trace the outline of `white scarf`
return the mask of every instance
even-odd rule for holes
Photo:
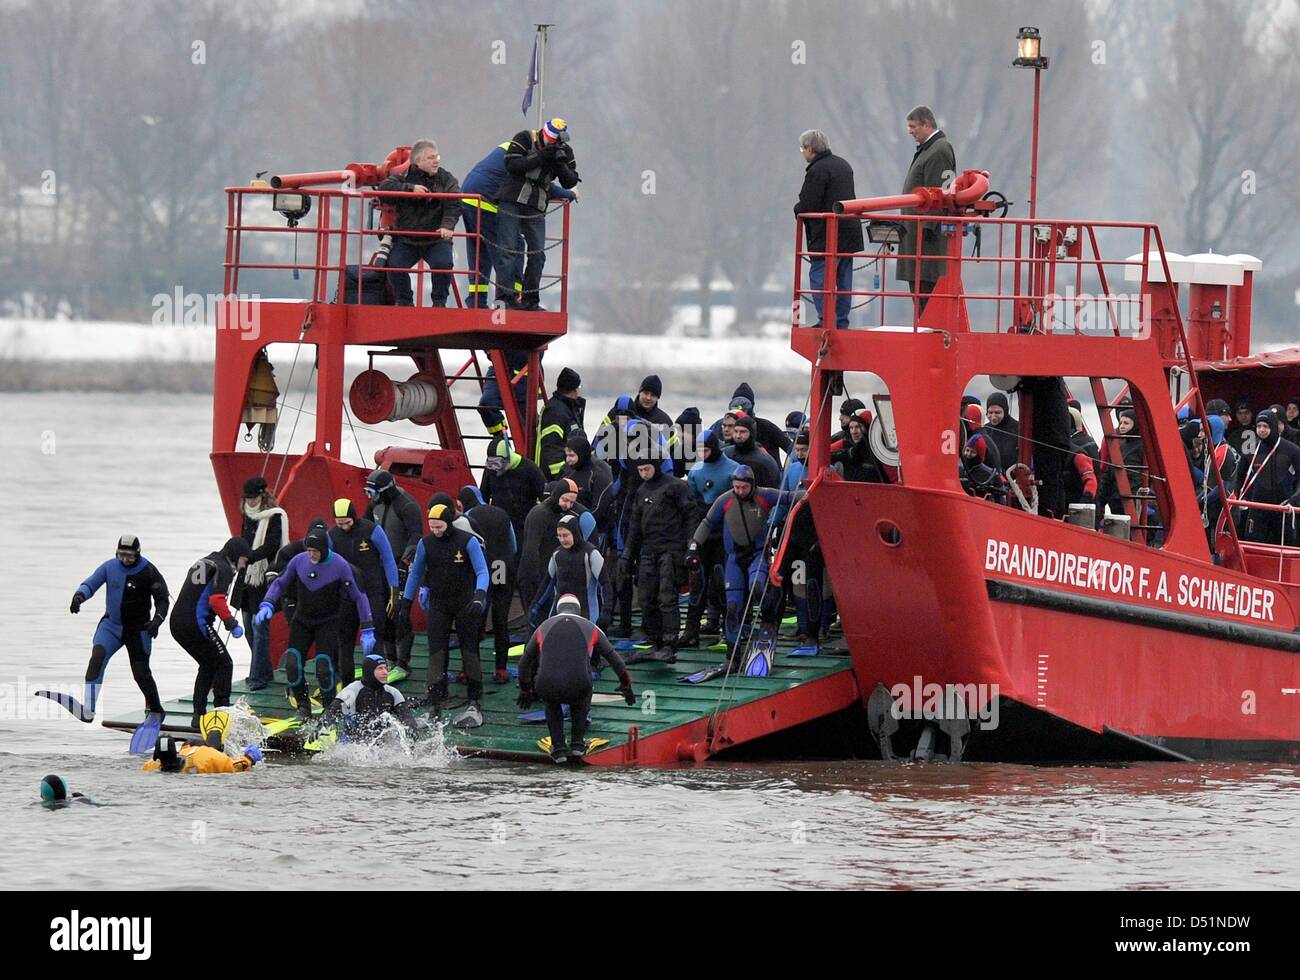
[[[271,508],[261,511],[249,510],[246,506],[241,504],[244,515],[258,523],[252,546],[254,550],[262,547],[265,543],[271,518],[276,517],[279,521],[281,548],[289,542],[287,513],[281,508]],[[267,571],[270,563],[268,559],[261,559],[247,566],[244,573],[246,585],[259,589],[265,582]]]

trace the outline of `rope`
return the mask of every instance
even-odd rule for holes
[[[304,317],[296,347],[290,373],[285,386],[285,391],[277,408],[277,420],[282,416],[284,408],[294,375],[306,332],[310,327],[312,319],[312,307],[309,305]],[[264,478],[269,462],[269,457],[274,448],[274,440],[271,446],[263,451],[264,458],[260,475]]]
[[[397,433],[393,433],[358,424],[354,424],[354,429],[376,434],[391,439],[398,439],[435,448],[441,448],[437,442],[419,439]],[[302,409],[301,413],[314,418],[316,413],[310,410]]]
[[[362,468],[368,467],[365,456],[360,446],[359,439],[356,433],[356,429],[353,423],[348,406],[348,402],[345,397],[342,402],[342,407],[350,429],[352,433],[359,457],[361,461]]]
[[[1023,463],[1017,462],[1006,471],[1007,478],[1013,492],[1022,510],[1034,514],[1038,514],[1039,500],[1038,487],[1033,481],[1032,474],[1029,467]],[[1020,482],[1013,474],[1020,470],[1024,471],[1025,482],[1029,484],[1031,497],[1027,500],[1021,489]]]
[[[303,396],[297,411],[288,442],[288,448],[291,449],[298,422],[303,414],[306,400],[310,390],[310,386],[316,371],[316,365],[314,361],[308,380],[304,387]],[[282,457],[281,465],[274,484],[273,491],[278,497],[281,480],[288,457],[288,451]]]

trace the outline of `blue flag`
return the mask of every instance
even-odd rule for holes
[[[527,116],[533,100],[534,89],[538,83],[538,38],[535,36],[531,59],[528,79],[522,103],[522,114]]]

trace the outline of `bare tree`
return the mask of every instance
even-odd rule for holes
[[[1300,155],[1300,130],[1294,124],[1295,103],[1300,94],[1300,65],[1294,56],[1300,36],[1295,0],[1264,0],[1247,4],[1205,0],[1123,6],[1120,37],[1127,38],[1141,79],[1138,104],[1148,165],[1135,170],[1144,196],[1159,208],[1166,242],[1181,251],[1265,252],[1297,244],[1294,216],[1300,204],[1300,188],[1292,172]]]

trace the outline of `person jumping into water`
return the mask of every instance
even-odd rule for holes
[[[147,711],[157,714],[159,722],[164,713],[149,663],[152,642],[166,618],[169,605],[168,587],[158,569],[141,554],[139,539],[130,533],[119,539],[115,558],[104,562],[78,587],[71,601],[70,612],[77,615],[83,603],[92,598],[101,586],[106,586],[106,610],[96,627],[91,654],[85,676],[84,700],[80,701],[68,694],[42,690],[35,694],[53,700],[82,722],[93,723],[99,694],[109,660],[124,645],[127,649],[133,675],[146,703]]]

